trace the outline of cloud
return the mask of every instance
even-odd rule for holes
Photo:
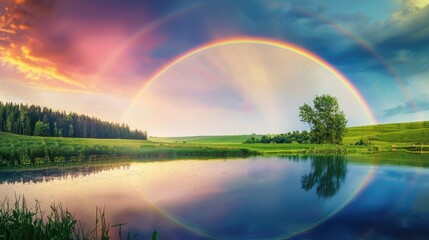
[[[429,5],[423,8],[419,8],[414,6],[407,6],[402,9],[391,16],[389,20],[382,24],[373,26],[367,29],[365,33],[372,42],[375,48],[387,61],[394,68],[404,77],[408,76],[410,74],[426,71],[428,68],[429,59],[427,56],[427,51],[429,51],[429,27],[426,22],[429,22]]]
[[[289,12],[284,16],[288,19],[288,14],[295,18],[300,17],[294,22],[314,22],[310,24],[302,24],[293,28],[302,30],[309,34],[301,37],[306,39],[303,43],[333,64],[346,72],[373,71],[383,72],[392,75],[391,70],[386,71],[386,65],[395,70],[395,74],[399,74],[403,79],[410,73],[423,70],[428,60],[425,53],[429,46],[429,26],[425,23],[429,22],[429,7],[419,8],[412,6],[404,6],[397,11],[393,12],[386,20],[376,20],[365,12],[333,13],[322,11],[303,9],[291,7]],[[296,14],[292,15],[293,11],[301,11],[306,14]],[[310,36],[313,34],[318,37]]]
[[[405,80],[410,73],[423,71],[427,69],[429,60],[425,53],[429,50],[429,26],[425,23],[429,22],[429,6],[419,8],[411,3],[396,6],[392,2],[384,7],[383,2],[377,3],[362,3],[366,8],[358,6],[354,3],[340,3],[342,9],[337,8],[338,2],[323,2],[307,0],[308,1],[288,1],[287,3],[278,1],[251,1],[241,2],[231,1],[227,3],[221,2],[209,2],[205,8],[186,19],[190,22],[199,21],[187,30],[185,35],[180,35],[181,31],[172,32],[169,38],[171,42],[165,43],[162,49],[169,49],[169,52],[180,53],[180,49],[173,51],[175,42],[184,42],[190,45],[201,44],[211,35],[214,39],[239,35],[256,36],[278,39],[294,43],[308,49],[322,57],[345,73],[365,72],[369,71],[380,72],[394,79],[399,77]],[[222,9],[227,9],[223,14],[221,19],[215,14]],[[204,37],[193,38],[192,32]],[[382,5],[383,9],[379,11],[372,10]]]
[[[2,50],[0,54],[0,62],[5,66],[15,69],[24,75],[26,79],[32,82],[36,82],[41,79],[54,80],[60,81],[74,87],[85,88],[83,84],[76,81],[70,76],[61,72],[58,68],[57,64],[50,59],[34,53],[43,47],[45,43],[38,38],[39,32],[37,30],[41,15],[49,16],[51,11],[55,4],[54,1],[44,0],[46,1],[19,1],[2,6],[0,19],[1,39],[0,46]]]
[[[422,112],[429,110],[429,101],[420,100],[420,101],[409,100],[409,101],[400,104],[394,107],[387,109],[382,112],[384,112],[381,117],[386,118],[384,117],[389,117],[397,115]]]
[[[358,72],[371,70],[384,71],[385,66],[373,57],[374,53],[370,51],[371,44],[366,42],[355,30],[364,28],[373,20],[362,12],[340,13],[336,12],[332,13],[327,11],[330,6],[324,6],[312,1],[304,1],[287,3],[276,1],[228,1],[227,3],[218,1],[209,1],[201,8],[165,26],[165,33],[168,37],[165,43],[153,52],[153,56],[163,58],[176,56],[208,41],[214,41],[221,38],[229,38],[237,36],[253,36],[277,39],[293,43],[303,47],[317,54],[342,70],[352,72]],[[223,16],[218,16],[221,11]]]
[[[154,19],[150,11],[138,1],[131,1],[126,4],[121,4],[116,1],[95,1],[87,2],[42,0],[44,1],[29,0],[25,1],[0,3],[0,62],[4,68],[21,74],[20,81],[24,84],[30,84],[51,87],[57,85],[74,90],[97,91],[116,91],[120,93],[126,89],[130,92],[142,83],[135,81],[136,75],[141,77],[142,69],[147,70],[148,68],[157,69],[152,65],[150,50],[162,42],[162,36],[155,32],[141,38],[132,46],[119,55],[107,70],[102,72],[99,71],[117,50],[122,48],[135,33]]]

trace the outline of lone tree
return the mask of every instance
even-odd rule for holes
[[[337,144],[341,142],[344,135],[346,131],[346,127],[347,121],[344,113],[340,108],[338,102],[336,98],[329,95],[322,95],[320,96],[316,96],[313,102],[314,106],[313,108],[306,103],[299,108],[300,111],[299,116],[302,122],[308,123],[311,129],[311,134],[313,138],[316,143],[326,143]]]

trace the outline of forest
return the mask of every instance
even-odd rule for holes
[[[138,139],[147,140],[147,132],[140,130],[131,130],[128,125],[104,121],[97,118],[72,112],[68,113],[61,111],[35,105],[17,104],[10,102],[6,103],[0,102],[0,132],[6,132],[23,135],[38,136],[65,137],[88,138],[108,138],[131,139]]]

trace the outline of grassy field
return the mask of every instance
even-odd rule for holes
[[[222,157],[247,156],[255,153],[244,147],[225,147],[189,144],[180,143],[176,144],[139,140],[105,139],[75,138],[44,137],[26,136],[0,132],[0,168],[19,166],[50,165],[58,165],[66,163],[70,163],[77,164],[83,162],[103,161],[131,159],[153,159],[205,157]]]
[[[348,132],[344,140],[344,144],[349,144],[357,141],[361,139],[366,140],[372,141],[377,144],[383,145],[390,144],[401,145],[422,144],[429,144],[429,121],[425,121],[421,122],[401,123],[386,124],[374,125],[370,126],[354,127],[348,128]]]
[[[429,153],[429,121],[421,122],[387,124],[349,128],[342,145],[318,144],[264,144],[260,143],[252,144],[243,144],[244,141],[251,137],[260,137],[260,135],[209,136],[174,137],[170,138],[151,138],[147,141],[139,140],[107,139],[69,138],[39,137],[18,135],[0,132],[0,167],[27,166],[86,162],[136,158],[141,159],[150,159],[190,157],[221,157],[244,156],[255,154],[275,155],[290,154],[334,154],[361,153],[385,151],[407,151],[423,153]],[[355,142],[362,142],[362,145],[356,145]]]
[[[423,151],[429,151],[429,121],[421,122],[401,123],[373,125],[369,126],[350,127],[341,145],[335,146],[338,149],[346,149],[352,152],[372,151],[377,149],[381,151],[390,151],[392,146],[398,150],[403,149],[410,149],[410,146],[423,144]],[[332,149],[334,146],[330,145],[302,144],[241,144],[251,136],[258,138],[262,135],[236,135],[234,136],[198,136],[182,137],[160,138],[150,138],[151,141],[170,143],[181,143],[185,142],[189,144],[202,144],[212,146],[220,146],[229,147],[244,146],[250,149],[262,152],[268,154],[285,153],[308,149]],[[364,142],[364,146],[354,145],[361,140]]]
[[[421,143],[429,144],[429,121],[424,121],[420,122],[400,123],[372,125],[368,126],[350,127],[343,141],[343,144],[352,144],[360,140],[369,140],[379,144],[400,144],[405,145]],[[161,137],[149,138],[151,141],[162,142],[181,142],[186,141],[187,143],[204,144],[238,144],[242,143],[252,136],[260,139],[261,135],[233,135],[231,136],[200,136],[178,137],[169,137],[165,138]]]

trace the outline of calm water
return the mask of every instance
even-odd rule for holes
[[[0,172],[0,198],[22,194],[29,200],[38,199],[45,210],[53,202],[60,202],[89,225],[94,221],[96,207],[106,207],[110,224],[127,223],[127,228],[139,233],[139,239],[148,239],[152,230],[159,230],[163,239],[371,239],[429,239],[429,169],[425,168],[397,166],[377,166],[355,163],[346,157],[310,157],[264,158],[258,157],[247,159],[223,160],[184,160],[157,162],[137,162],[107,166],[77,167],[64,170],[43,170],[23,172]]]

